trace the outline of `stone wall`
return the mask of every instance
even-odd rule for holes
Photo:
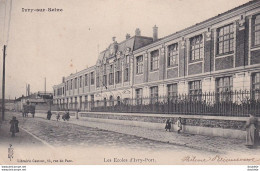
[[[234,120],[224,120],[221,118],[216,117],[212,119],[194,118],[188,118],[190,117],[183,115],[185,116],[181,116],[181,120],[183,124],[183,125],[190,126],[196,126],[208,128],[217,128],[230,129],[241,130],[245,131],[245,128],[246,118],[242,118],[238,120],[235,117]],[[164,115],[165,116],[160,117],[151,115],[151,116],[144,115],[143,117],[141,113],[138,117],[137,115],[125,114],[122,115],[118,114],[109,113],[104,114],[91,112],[93,113],[84,112],[80,112],[79,115],[81,117],[95,118],[106,119],[120,120],[135,121],[143,122],[160,123],[165,123],[166,119],[171,119],[172,123],[176,123],[179,116],[170,115],[168,117]]]

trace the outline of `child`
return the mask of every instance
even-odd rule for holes
[[[177,126],[178,128],[177,127],[178,135],[182,129],[181,117],[179,117],[177,121]]]
[[[56,118],[58,122],[60,119],[60,113],[59,112]]]
[[[171,125],[170,119],[167,119],[166,122],[165,130],[167,131],[168,129],[170,133]]]

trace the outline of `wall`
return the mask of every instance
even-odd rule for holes
[[[133,113],[129,114],[125,113],[112,113],[90,112],[80,112],[79,115],[80,118],[89,120],[90,121],[110,123],[136,126],[149,128],[152,129],[164,129],[166,119],[171,119],[173,123],[173,130],[177,131],[176,122],[178,117],[182,117],[183,128],[183,132],[194,134],[197,134],[211,136],[219,136],[229,138],[233,138],[244,139],[246,134],[245,125],[247,118],[243,117],[227,117],[211,116],[177,115],[153,114],[139,114]]]

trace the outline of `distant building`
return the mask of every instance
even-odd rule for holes
[[[5,110],[9,110],[9,111],[14,109],[14,100],[6,99],[5,100]],[[0,105],[0,112],[2,109],[2,105]],[[0,99],[0,104],[2,104],[2,99]]]
[[[158,27],[154,26],[153,31],[153,37],[147,37],[141,36],[141,31],[137,29],[135,35],[131,37],[128,33],[124,41],[117,43],[114,38],[108,48],[100,53],[95,66],[93,66],[63,78],[60,84],[53,86],[54,94],[54,102],[63,108],[89,110],[93,107],[101,105],[106,106],[113,105],[114,101],[117,103],[128,103],[129,99],[137,99],[133,102],[136,104],[140,103],[144,97],[155,99],[159,97],[171,96],[177,94],[190,94],[194,95],[205,92],[214,92],[219,93],[227,91],[248,90],[260,90],[260,1],[254,0],[207,20],[162,38],[158,40]],[[260,98],[259,92],[251,97]]]
[[[37,108],[37,106],[44,106],[50,104],[48,103],[52,103],[53,95],[53,94],[49,92],[48,93],[36,92],[38,93],[34,93],[28,96],[23,96],[18,98],[13,102],[15,102],[14,107],[16,111],[22,111],[23,105],[26,104],[31,104],[36,106],[36,110]]]

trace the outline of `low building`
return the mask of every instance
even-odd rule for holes
[[[35,108],[38,109],[48,110],[49,106],[52,105],[53,98],[53,94],[50,92],[45,93],[39,92],[35,93],[34,93],[28,96],[22,96],[14,100],[14,109],[17,111],[22,111],[24,103],[25,104],[31,104],[37,107]]]

